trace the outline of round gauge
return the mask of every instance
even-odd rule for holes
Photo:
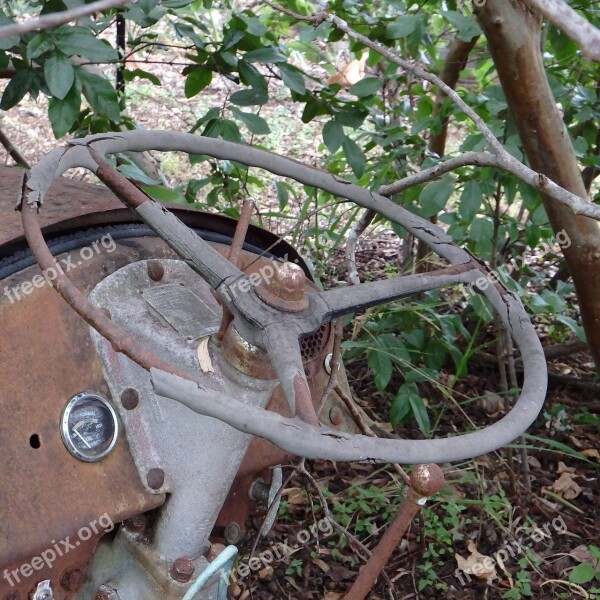
[[[99,394],[92,392],[84,392],[77,395],[70,400],[63,411],[61,423],[61,433],[64,444],[70,453],[78,459],[87,462],[94,462],[102,460],[111,452],[116,443],[119,431],[118,420],[115,411],[108,401]]]

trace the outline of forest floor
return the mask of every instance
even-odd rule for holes
[[[380,578],[370,598],[422,599],[593,598],[595,593],[589,583],[577,583],[571,572],[580,565],[597,563],[593,548],[600,545],[600,505],[598,498],[600,384],[595,381],[591,356],[577,346],[563,346],[549,362],[551,377],[546,409],[523,441],[526,453],[517,448],[504,450],[457,464],[443,465],[447,483],[415,520],[386,567],[388,582]],[[310,481],[295,474],[283,492],[279,518],[271,532],[259,542],[255,554],[263,558],[260,567],[238,583],[233,596],[238,599],[341,600],[364,564],[364,554],[324,525],[320,499]],[[367,547],[373,550],[402,499],[405,490],[395,470],[389,466],[308,461],[307,467],[326,496],[332,514]],[[129,113],[142,127],[186,131],[213,106],[222,106],[232,84],[217,79],[200,96],[185,101],[178,67],[160,66],[161,88],[137,82],[129,87]],[[275,100],[261,115],[268,120],[272,133],[260,139],[262,144],[310,164],[319,165],[321,136],[317,126],[302,124],[295,105],[287,101],[283,90],[273,89]],[[27,100],[1,117],[0,126],[31,164],[56,145],[47,121],[45,100]],[[365,235],[357,255],[359,273],[385,277],[390,263],[402,268],[399,242],[385,229],[375,229]],[[345,365],[357,402],[375,422],[389,431],[388,398],[373,386],[366,359],[354,359]],[[493,358],[475,355],[470,364],[470,374],[459,382],[455,393],[478,398],[499,388],[498,368]],[[175,186],[202,173],[181,159],[158,155],[169,185]],[[479,423],[495,421],[506,411],[506,407],[478,401],[468,409]],[[435,429],[438,436],[461,430],[466,422],[455,410],[447,410]],[[322,279],[331,282],[344,279],[344,258],[339,248]],[[242,548],[242,560],[247,560],[253,543],[252,528],[261,522],[258,516],[248,528],[248,536]],[[413,422],[394,433],[403,438],[423,437]],[[475,575],[465,573],[488,557],[497,558],[493,566]],[[284,541],[292,550],[284,556],[268,560],[269,552]],[[432,410],[445,401],[431,385],[429,402]],[[258,208],[268,212],[276,202],[274,194],[266,194]],[[262,223],[280,233],[281,222],[265,218]],[[453,372],[441,370],[439,379],[450,378]],[[492,335],[491,330],[479,332],[482,339]]]

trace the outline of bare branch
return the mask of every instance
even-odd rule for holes
[[[135,3],[135,0],[99,0],[99,1],[72,9],[64,11],[48,14],[20,23],[0,27],[0,39],[4,39],[16,35],[20,35],[24,33],[41,30],[60,25],[95,13],[125,5],[127,2]]]
[[[345,253],[347,261],[347,281],[355,286],[360,283],[356,262],[356,250],[358,239],[371,223],[376,215],[376,212],[368,208],[363,214],[360,220],[352,226],[348,235]]]
[[[583,17],[573,9],[563,0],[526,0],[529,6],[539,11],[547,18],[558,28],[575,42],[581,49],[584,55],[590,60],[600,62],[600,30],[592,25],[587,19]]]

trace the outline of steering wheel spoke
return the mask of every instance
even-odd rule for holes
[[[328,308],[327,320],[330,320],[354,312],[363,310],[416,294],[467,281],[466,274],[479,269],[480,265],[472,260],[467,262],[422,274],[395,277],[390,279],[359,284],[352,287],[351,291],[346,287],[319,292],[318,296]]]
[[[314,409],[301,355],[299,343],[300,331],[293,326],[281,324],[273,324],[266,327],[263,334],[263,343],[266,348],[273,368],[280,382],[292,413],[312,425],[318,425],[318,419]]]

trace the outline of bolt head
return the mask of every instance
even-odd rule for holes
[[[181,557],[176,559],[170,569],[170,575],[174,580],[182,583],[186,583],[190,581],[194,573],[195,569],[194,565],[189,558],[185,557]]]
[[[152,489],[158,490],[163,486],[165,478],[165,474],[163,470],[159,468],[152,468],[148,471],[147,478],[147,482],[148,486]]]

